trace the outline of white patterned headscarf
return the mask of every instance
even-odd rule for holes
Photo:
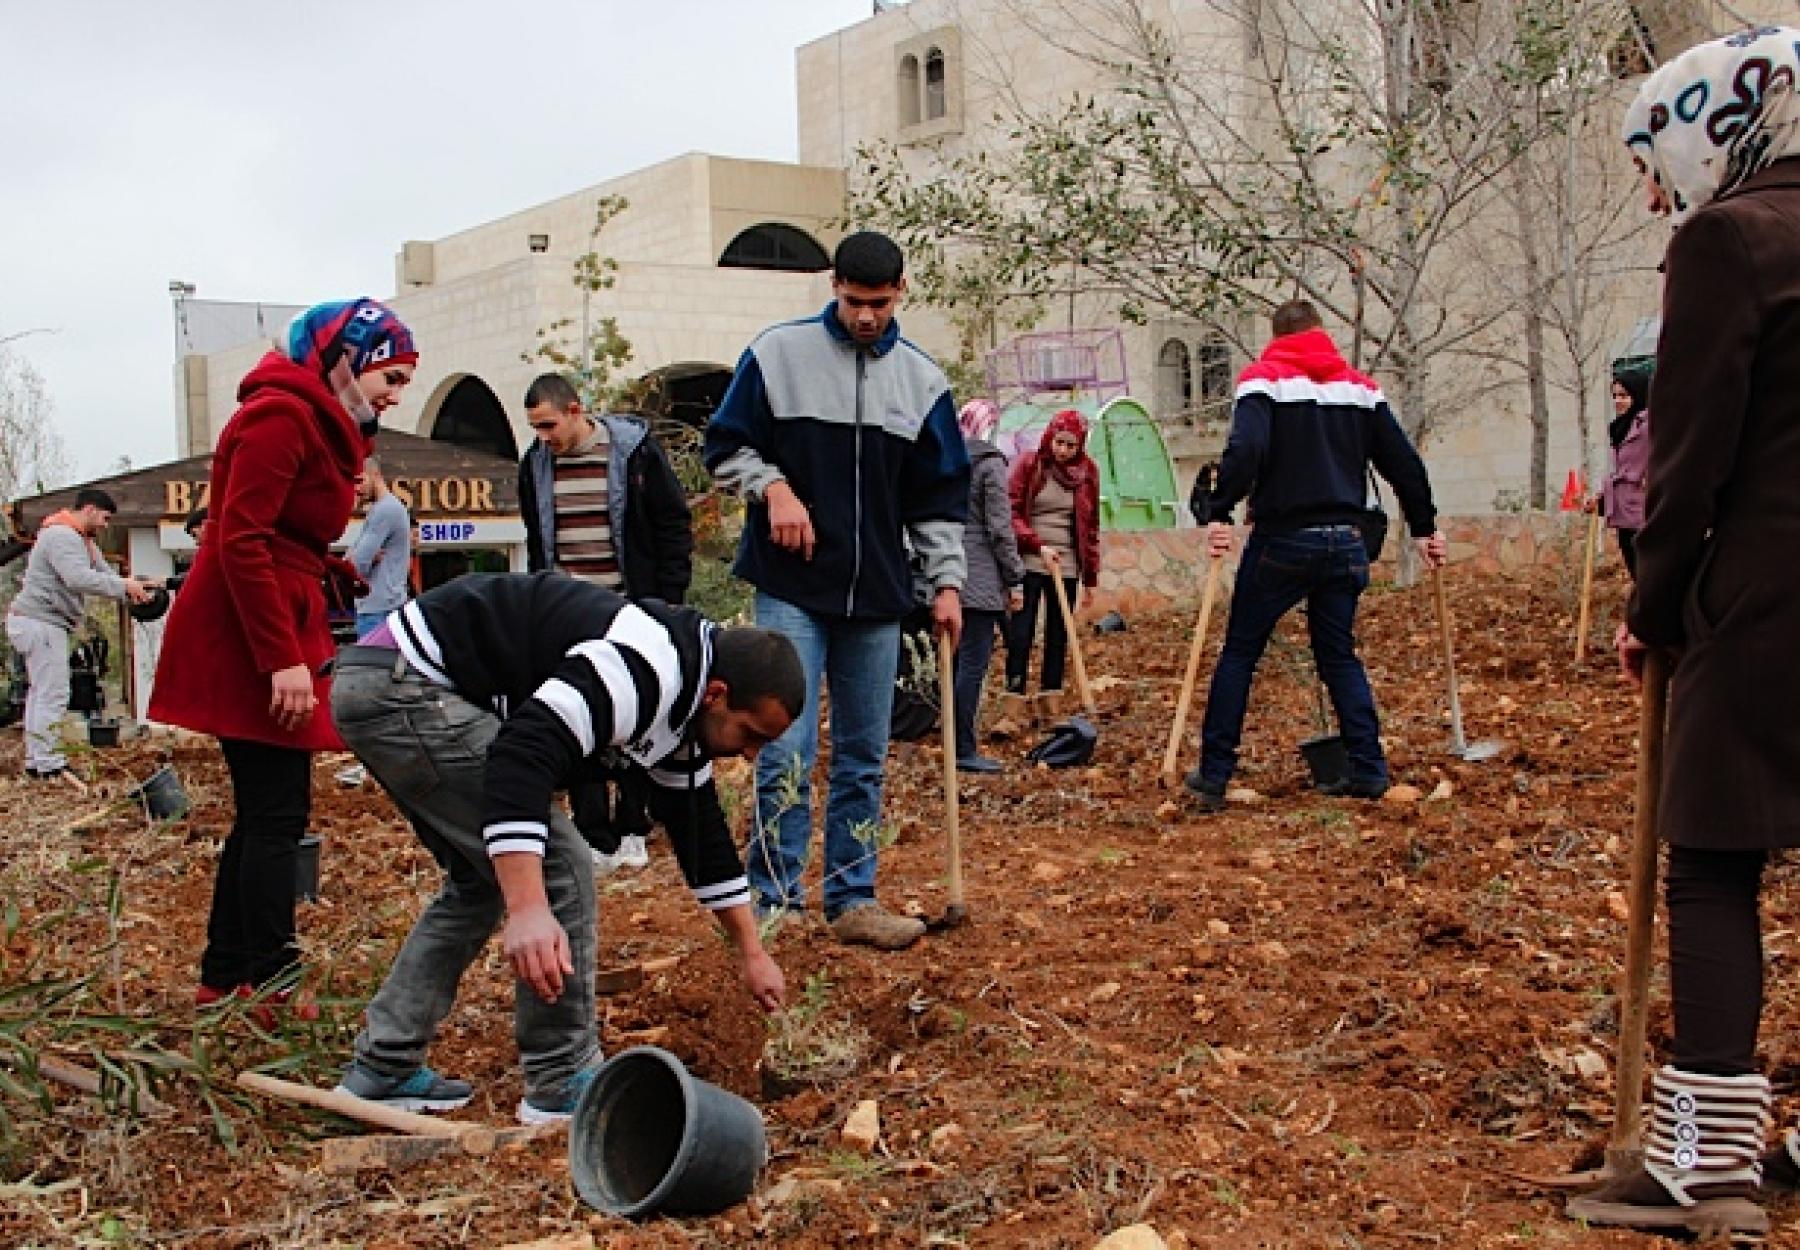
[[[1800,153],[1800,99],[1796,95],[1796,81],[1800,76],[1800,29],[1764,25],[1694,47],[1661,67],[1646,80],[1624,118],[1623,137],[1628,147],[1668,196],[1675,222],[1741,184],[1745,179],[1773,162]]]

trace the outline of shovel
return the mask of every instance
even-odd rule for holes
[[[938,637],[939,684],[948,868],[947,881],[949,900],[943,915],[939,918],[927,920],[927,930],[935,932],[961,926],[967,919],[961,863],[958,778],[956,763],[953,649],[947,636]]]
[[[1628,903],[1626,954],[1622,978],[1614,1120],[1601,1167],[1552,1177],[1508,1172],[1509,1177],[1541,1188],[1582,1190],[1634,1172],[1642,1165],[1642,1097],[1658,859],[1658,813],[1663,766],[1669,666],[1665,654],[1652,649],[1645,658],[1640,721]]]
[[[1441,566],[1432,569],[1435,598],[1447,673],[1448,695],[1452,721],[1452,752],[1466,762],[1481,762],[1497,757],[1504,748],[1504,743],[1493,739],[1469,744],[1465,737],[1455,663],[1451,620],[1445,592]]]
[[[1204,648],[1204,641],[1216,598],[1223,561],[1208,554],[1207,560],[1208,570],[1204,586],[1200,611],[1190,649],[1162,766],[1161,781],[1164,787],[1173,787],[1178,780],[1178,761],[1182,738]]]
[[[1083,707],[1091,719],[1097,716],[1097,706],[1088,678],[1079,636],[1071,607],[1062,581],[1059,558],[1054,551],[1046,550],[1044,554],[1051,573],[1051,581],[1064,625],[1078,691]]]

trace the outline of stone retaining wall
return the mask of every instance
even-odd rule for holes
[[[1083,599],[1080,615],[1088,618],[1116,609],[1128,617],[1194,601],[1203,567],[1203,529],[1197,527],[1171,530],[1102,533],[1103,566],[1097,592]],[[1581,559],[1587,518],[1585,514],[1526,513],[1447,518],[1442,521],[1452,564],[1480,573],[1512,572],[1533,567],[1558,566]],[[1377,578],[1394,576],[1394,557],[1403,539],[1404,523],[1395,517],[1383,560],[1376,568]],[[1617,560],[1617,550],[1607,535],[1601,560]]]

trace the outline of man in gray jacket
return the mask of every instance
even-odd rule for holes
[[[355,628],[358,638],[375,629],[408,600],[411,551],[411,519],[405,506],[387,485],[379,459],[373,456],[366,458],[363,473],[357,478],[357,494],[366,507],[363,526],[346,557],[369,586],[368,593],[355,601]]]
[[[57,512],[45,520],[29,556],[23,586],[9,609],[6,624],[8,638],[27,666],[29,690],[25,708],[25,765],[28,778],[50,779],[67,773],[67,759],[61,748],[60,726],[70,698],[69,634],[85,616],[83,597],[89,595],[143,603],[156,584],[143,579],[122,577],[110,571],[95,542],[118,508],[106,492],[89,488],[78,492],[73,509]]]

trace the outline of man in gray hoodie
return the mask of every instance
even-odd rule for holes
[[[156,582],[119,576],[109,569],[95,542],[118,508],[106,492],[90,488],[78,492],[73,509],[57,512],[45,520],[29,556],[24,582],[7,615],[6,628],[10,643],[26,662],[29,684],[24,720],[26,776],[39,780],[64,775],[68,762],[61,748],[60,726],[70,698],[69,635],[85,614],[83,596],[93,595],[137,603],[147,600]]]

